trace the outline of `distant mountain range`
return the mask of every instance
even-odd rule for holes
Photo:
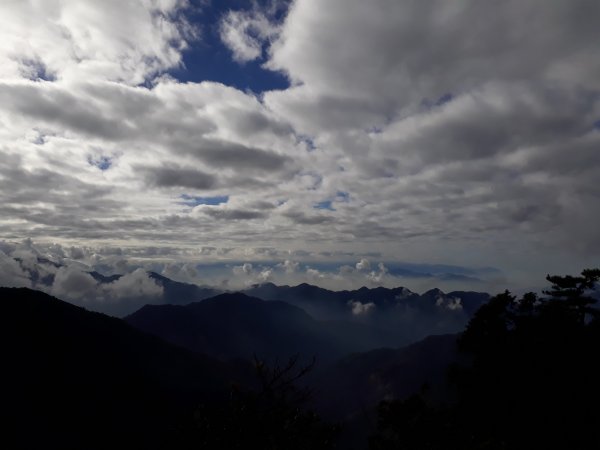
[[[388,314],[393,310],[403,309],[434,313],[438,313],[451,311],[470,316],[484,303],[490,298],[490,294],[477,292],[456,291],[445,293],[438,289],[432,289],[421,295],[415,293],[404,287],[390,288],[381,287],[371,288],[363,287],[357,290],[347,291],[333,291],[304,283],[294,287],[286,286],[277,286],[271,283],[264,283],[243,291],[245,294],[267,300],[278,300],[299,306],[315,317],[323,319],[349,319],[362,320],[370,315],[380,313]],[[364,306],[357,308],[357,304]]]
[[[242,358],[251,359],[255,355],[260,358],[281,359],[297,354],[309,359],[313,356],[328,361],[351,352],[363,351],[389,344],[394,338],[393,334],[366,324],[349,322],[321,321],[316,320],[300,308],[281,301],[266,301],[240,293],[220,295],[184,306],[178,305],[147,305],[123,320],[139,329],[156,335],[168,341],[191,350],[223,359]]]
[[[353,342],[353,352],[382,346],[396,347],[414,342],[433,334],[457,333],[463,329],[474,312],[491,297],[488,293],[457,291],[445,293],[438,289],[432,289],[420,295],[402,287],[391,289],[380,287],[370,289],[365,287],[351,291],[333,291],[307,284],[301,284],[297,286],[277,286],[271,283],[264,283],[239,292],[248,296],[268,301],[284,302],[302,309],[315,320],[328,322],[326,327],[332,330],[343,329],[335,334],[341,348],[350,348],[344,343]],[[163,303],[175,305],[182,305],[207,299],[217,294],[216,290],[174,281],[151,272],[148,275],[164,288]],[[342,334],[350,334],[352,338],[344,338]],[[232,308],[239,307],[238,302]],[[355,325],[362,324],[362,328]]]
[[[370,423],[366,418],[382,398],[405,398],[427,382],[441,396],[445,365],[456,359],[455,335],[435,336],[406,347],[397,344],[402,333],[392,333],[367,321],[335,320],[317,320],[298,306],[276,300],[264,300],[241,293],[226,293],[185,305],[147,305],[123,320],[92,312],[29,289],[0,288],[1,308],[0,322],[3,368],[5,375],[2,414],[11,438],[18,439],[22,447],[44,446],[48,443],[60,443],[60,448],[105,448],[118,438],[121,444],[134,448],[174,448],[180,425],[191,419],[193,411],[201,403],[217,404],[223,402],[232,384],[255,386],[250,363],[244,362],[254,356],[275,363],[296,354],[304,361],[317,356],[317,367],[303,381],[315,389],[314,406],[328,419],[352,424],[343,439],[363,443]],[[251,291],[275,294],[279,291],[290,302],[318,305],[321,301],[331,312],[343,310],[346,301],[369,301],[388,314],[408,302],[422,303],[423,311],[433,311],[450,298],[437,290],[420,296],[403,289],[365,289],[337,293],[306,285],[294,287],[254,286]],[[205,291],[161,277],[156,282],[171,286],[169,292],[196,295]],[[485,300],[482,294],[466,293],[467,304]]]
[[[379,287],[373,288],[363,287],[357,290],[334,291],[304,283],[297,286],[278,286],[272,283],[256,284],[247,289],[238,292],[267,301],[276,300],[298,306],[314,317],[322,320],[359,319],[378,309],[387,311],[402,305],[419,309],[435,310],[435,308],[462,311],[469,316],[491,297],[488,293],[465,291],[454,291],[445,293],[438,289],[432,289],[420,295],[404,287],[390,288]],[[177,305],[186,304],[206,299],[227,291],[175,281],[154,272],[148,272],[148,276],[164,288],[162,302]],[[114,281],[116,276],[104,277],[96,272],[91,273],[98,281],[107,282]],[[364,310],[352,309],[356,302],[365,305],[372,304],[373,306]]]

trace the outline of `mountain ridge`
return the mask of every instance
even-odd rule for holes
[[[8,438],[26,448],[43,446],[53,448],[60,441],[60,448],[105,448],[112,442],[126,443],[133,448],[158,448],[166,440],[174,438],[173,433],[182,416],[190,415],[200,402],[220,401],[226,394],[232,381],[238,377],[232,367],[213,359],[170,344],[154,336],[140,332],[123,321],[64,302],[42,292],[24,288],[0,288],[0,303],[3,313],[0,317],[0,330],[4,380],[2,414]]]
[[[300,353],[307,358],[317,355],[326,361],[355,349],[365,349],[385,342],[388,336],[378,337],[382,332],[360,324],[340,324],[316,320],[299,307],[280,301],[267,301],[241,293],[225,293],[212,298],[186,305],[148,305],[123,319],[140,330],[155,334],[169,341],[194,351],[211,355],[225,360],[237,357],[252,358],[255,354],[260,357],[284,359],[294,354]]]

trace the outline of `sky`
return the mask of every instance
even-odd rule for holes
[[[0,10],[0,284],[31,285],[31,275],[22,264],[33,256],[51,261],[67,287],[78,289],[87,270],[132,274],[132,285],[142,287],[143,270],[153,270],[183,281],[234,287],[265,281],[284,283],[309,282],[333,288],[399,284],[418,289],[449,286],[485,290],[538,287],[547,273],[575,273],[600,264],[600,2],[584,0],[425,1],[403,0],[186,1],[182,0],[2,0]]]

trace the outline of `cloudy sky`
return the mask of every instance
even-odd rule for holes
[[[131,272],[141,266],[198,283],[237,277],[244,280],[307,281],[324,284],[396,284],[406,267],[425,273],[447,273],[475,278],[487,274],[511,287],[539,285],[546,273],[574,273],[600,263],[600,2],[583,0],[424,1],[404,0],[187,1],[183,0],[4,0],[0,1],[0,257],[5,285],[23,276],[11,261],[21,251],[113,272]]]

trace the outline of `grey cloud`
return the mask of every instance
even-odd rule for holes
[[[246,170],[275,171],[281,170],[285,164],[289,162],[290,158],[267,150],[245,146],[239,144],[215,141],[208,141],[195,144],[186,144],[186,152],[198,158],[207,164],[220,168],[232,168],[242,171]]]
[[[110,283],[99,283],[92,275],[78,267],[72,266],[66,266],[59,269],[56,274],[52,285],[49,289],[51,294],[58,297],[89,309],[115,315],[123,315],[134,311],[144,304],[151,302],[160,302],[164,289],[148,276],[145,270],[139,268],[123,275]]]
[[[573,74],[579,80],[583,74],[587,83],[596,83],[599,67],[596,57],[598,50],[594,45],[599,33],[594,19],[600,11],[598,4],[583,0],[554,2],[551,6],[540,0],[513,0],[485,6],[475,0],[450,4],[442,0],[431,2],[400,2],[388,0],[378,0],[367,5],[357,0],[336,0],[324,5],[316,0],[295,1],[279,39],[272,47],[270,66],[288,72],[291,78],[316,88],[323,92],[362,93],[383,103],[436,96],[469,88],[489,79],[518,79],[545,78],[572,81]],[[568,69],[576,61],[583,65],[576,71]],[[360,27],[362,33],[354,34],[349,31]],[[337,49],[334,58],[328,50]]]
[[[493,156],[501,152],[505,154],[527,146],[543,146],[554,143],[558,139],[563,141],[576,138],[588,132],[594,119],[593,114],[595,103],[590,95],[583,92],[574,94],[558,90],[542,89],[529,84],[520,86],[490,85],[479,91],[461,96],[433,112],[400,121],[390,133],[393,137],[387,138],[385,133],[382,139],[391,139],[384,146],[388,155],[405,155],[412,152],[424,164],[451,162],[458,160],[480,159]]]
[[[277,205],[271,202],[259,200],[250,202],[248,206],[253,209],[264,210],[270,210],[274,209],[278,206]]]
[[[216,219],[223,220],[242,220],[263,219],[267,217],[267,214],[261,211],[250,210],[234,209],[227,209],[211,208],[207,207],[202,210],[206,214]]]
[[[37,58],[31,59],[24,58],[19,61],[19,69],[23,77],[33,81],[56,81],[56,74],[49,71],[48,69],[41,59]]]
[[[147,181],[151,184],[161,187],[181,187],[201,190],[210,189],[216,186],[218,180],[214,176],[196,169],[185,168],[172,165],[162,167],[148,168],[144,168],[140,170],[145,173]]]
[[[29,276],[22,268],[17,261],[10,257],[0,250],[0,286],[5,287],[31,287],[31,282]]]
[[[98,283],[91,275],[77,268],[65,267],[59,269],[55,276],[54,282],[51,289],[52,294],[59,298],[73,300],[88,300],[95,300],[97,293],[95,291]]]
[[[307,225],[318,225],[325,224],[333,222],[333,217],[326,215],[316,215],[318,214],[309,215],[300,211],[286,211],[282,215],[290,219],[294,222],[298,224]]]
[[[355,98],[353,93],[335,96],[328,92],[322,92],[316,93],[304,85],[292,87],[285,91],[270,92],[265,94],[265,101],[267,105],[282,116],[290,118],[301,132],[318,133],[323,130],[333,129],[340,130],[348,130],[366,128],[384,123],[393,112],[392,106],[381,105],[370,98]]]
[[[102,111],[87,102],[82,102],[80,97],[47,83],[14,84],[0,83],[0,100],[6,108],[10,108],[14,113],[24,115],[29,118],[40,119],[47,123],[58,125],[79,131],[87,135],[114,140],[119,140],[131,135],[134,131],[122,121],[116,118],[104,117]]]
[[[109,296],[116,299],[131,298],[135,298],[150,299],[162,296],[163,292],[163,288],[156,283],[143,269],[137,269],[132,272],[125,274],[117,280],[103,287]]]
[[[294,130],[289,124],[281,120],[275,120],[274,118],[266,116],[263,112],[243,110],[233,110],[227,112],[228,118],[232,123],[239,135],[244,136],[253,135],[266,132],[281,136],[291,135]]]

